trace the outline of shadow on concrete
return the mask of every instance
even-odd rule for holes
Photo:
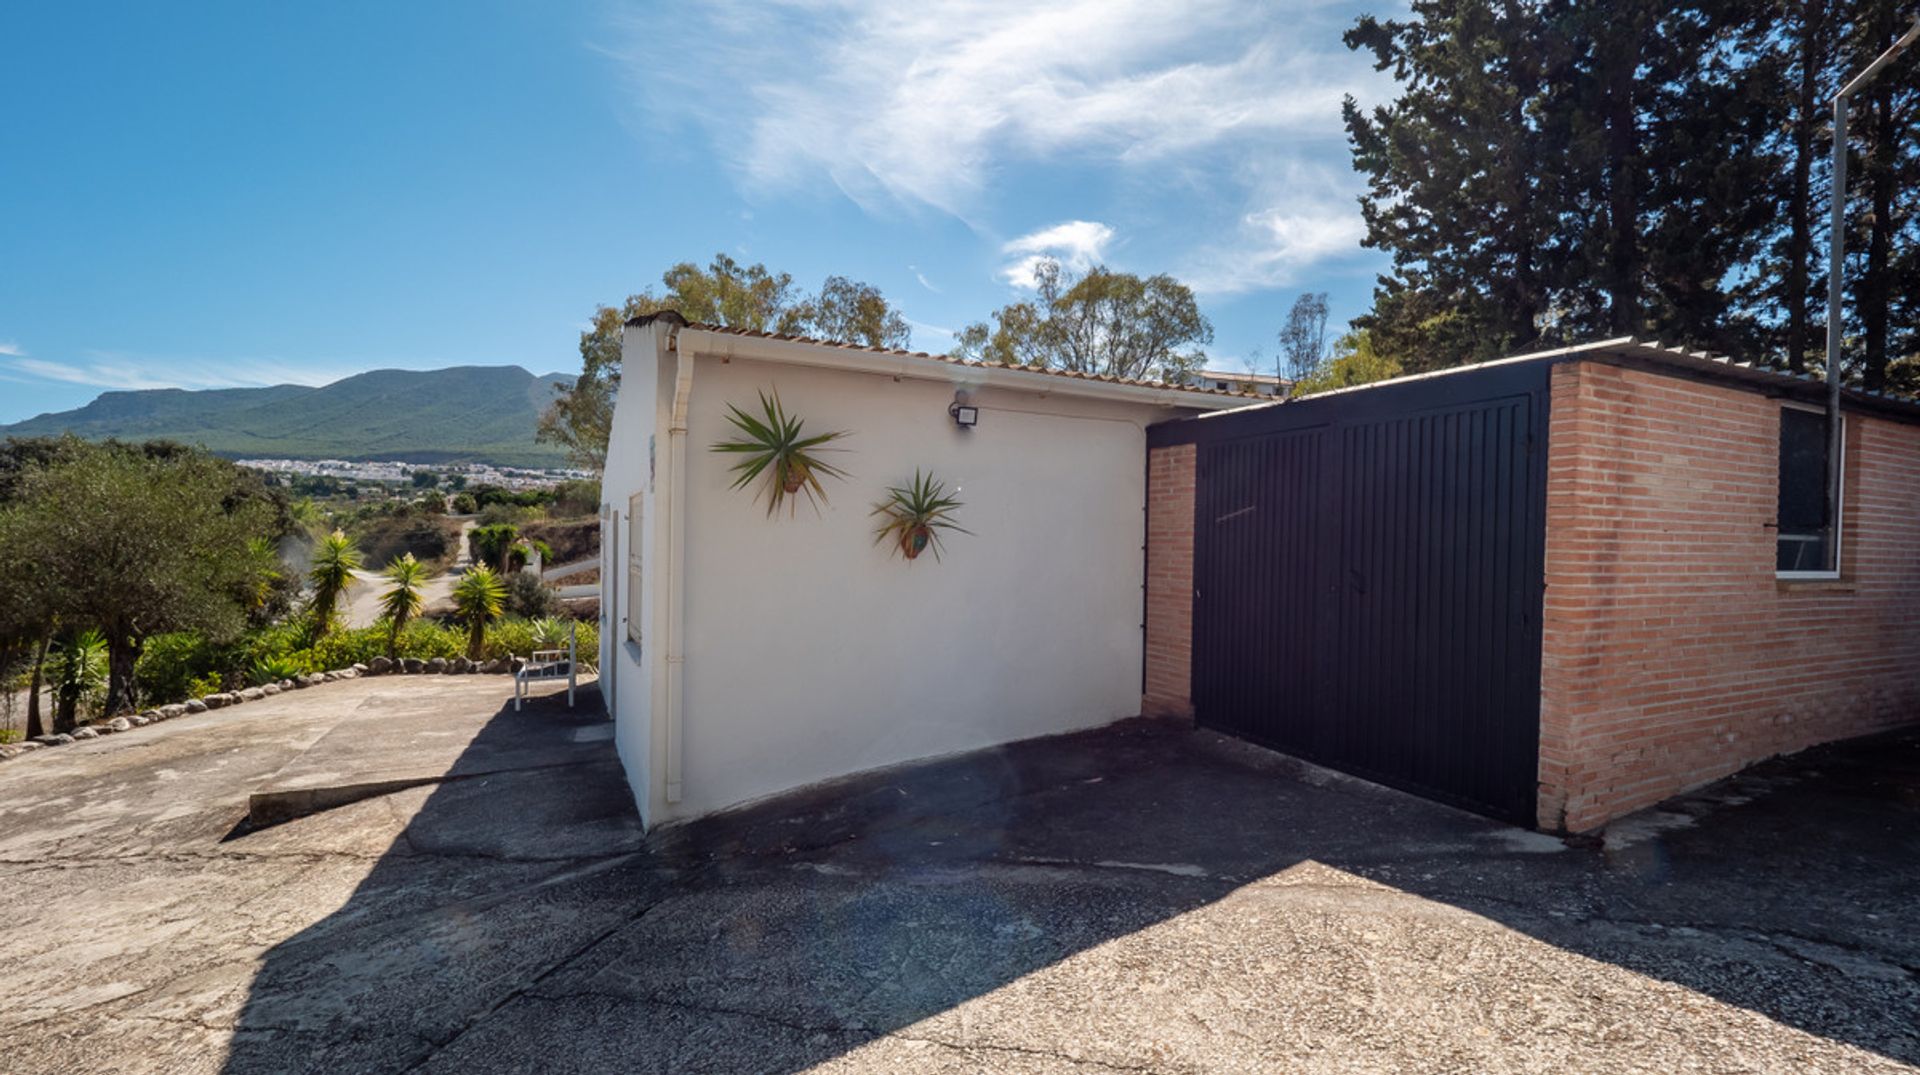
[[[854,778],[641,840],[611,744],[597,761],[450,783],[433,790],[344,906],[268,954],[253,982],[226,1071],[571,1070],[798,1072],[949,1012],[1060,962],[1296,871],[1317,870],[1470,912],[1572,953],[1675,984],[1812,1034],[1907,1062],[1919,1061],[1920,731],[1834,747],[1763,766],[1617,829],[1611,845],[1572,846],[1328,773],[1212,735],[1135,722]],[[490,720],[476,743],[581,726],[550,701]],[[1104,1063],[1129,1059],[1123,1002]],[[1154,975],[1146,966],[1103,987],[1124,998]]]

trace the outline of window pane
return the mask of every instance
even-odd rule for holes
[[[1828,529],[1827,494],[1827,422],[1824,414],[1792,408],[1782,409],[1779,458],[1778,531],[1777,569],[1784,571],[1817,571],[1829,568],[1827,552]]]

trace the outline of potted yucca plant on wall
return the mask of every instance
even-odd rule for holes
[[[816,507],[827,499],[819,477],[845,478],[844,472],[821,459],[818,453],[830,449],[824,447],[848,435],[843,430],[804,436],[802,420],[787,415],[776,393],[760,393],[760,414],[751,414],[730,403],[728,420],[739,432],[739,438],[712,444],[712,451],[738,454],[744,457],[730,468],[736,476],[731,488],[743,489],[766,474],[767,514],[772,515],[788,498],[803,492]]]
[[[941,539],[942,530],[970,534],[955,521],[954,514],[964,503],[945,492],[943,483],[917,469],[914,478],[907,486],[889,488],[885,499],[875,505],[872,514],[880,518],[875,544],[888,543],[907,560],[911,561],[930,548],[938,561],[943,550]]]

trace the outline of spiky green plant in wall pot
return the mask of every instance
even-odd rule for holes
[[[917,470],[909,485],[888,488],[887,497],[875,505],[872,514],[880,519],[875,538],[875,544],[887,543],[908,561],[915,560],[923,552],[931,548],[936,559],[941,559],[943,548],[941,538],[942,532],[971,533],[958,525],[954,515],[964,503],[945,491],[944,485],[931,474]]]
[[[712,444],[712,451],[742,455],[730,469],[736,477],[731,488],[744,489],[765,475],[767,510],[769,517],[791,498],[803,492],[816,508],[828,501],[820,477],[845,478],[845,473],[819,457],[821,452],[834,450],[826,446],[847,436],[844,430],[805,436],[802,420],[785,413],[777,393],[761,393],[759,413],[753,414],[729,403],[728,420],[740,434],[737,438]]]

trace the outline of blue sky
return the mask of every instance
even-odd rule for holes
[[[1300,290],[1328,290],[1336,324],[1364,310],[1383,257],[1358,245],[1362,229],[1337,109],[1343,93],[1380,101],[1391,87],[1338,39],[1361,8],[1349,4],[892,2],[875,0],[560,5],[482,0],[471,3],[10,4],[0,16],[0,150],[0,423],[81,404],[104,389],[325,382],[367,368],[516,363],[536,372],[576,370],[578,330],[594,306],[656,283],[667,265],[724,252],[789,272],[808,290],[834,272],[877,284],[913,321],[917,348],[946,351],[949,331],[1021,296],[1021,264],[1035,255],[1183,278],[1217,328],[1213,366],[1239,369],[1256,350],[1271,365],[1276,330]]]

